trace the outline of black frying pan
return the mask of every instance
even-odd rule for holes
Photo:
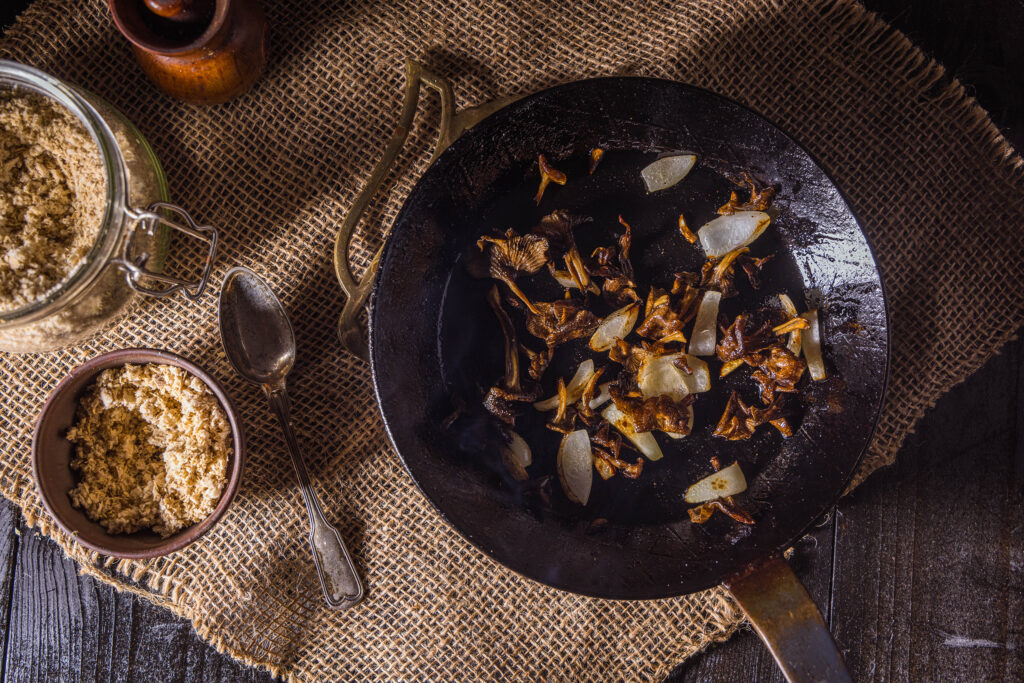
[[[607,78],[570,83],[521,99],[497,111],[455,140],[418,181],[392,228],[374,285],[370,321],[370,354],[375,388],[387,430],[410,475],[441,515],[478,548],[514,571],[556,588],[604,598],[645,599],[675,596],[726,583],[793,680],[844,679],[845,671],[815,608],[778,555],[836,503],[869,442],[884,395],[888,356],[888,332],[884,292],[869,246],[838,189],[803,149],[758,115],[733,102],[694,87],[655,79]],[[462,417],[447,431],[439,425],[460,401],[471,403],[503,373],[500,329],[483,296],[492,282],[472,279],[464,265],[479,235],[512,227],[523,233],[556,207],[597,218],[593,225],[576,230],[582,246],[611,242],[620,212],[634,228],[633,258],[640,282],[669,286],[674,271],[699,269],[704,256],[680,237],[675,220],[684,208],[691,226],[700,227],[735,187],[729,177],[745,172],[778,186],[776,221],[754,247],[755,254],[776,253],[761,292],[747,291],[732,306],[753,307],[784,290],[801,309],[819,306],[829,380],[811,385],[797,411],[797,432],[784,441],[774,429],[762,428],[750,442],[729,442],[710,436],[728,395],[735,387],[753,398],[752,381],[739,371],[697,400],[695,433],[678,443],[658,436],[666,457],[646,466],[639,480],[597,478],[587,507],[568,502],[555,481],[550,497],[513,481],[501,465],[497,443],[482,417]],[[702,526],[690,523],[682,495],[689,484],[708,474],[712,454],[726,464],[739,459],[750,484],[741,501],[758,522],[740,526],[721,516]],[[638,171],[662,152],[695,151],[700,164],[679,186],[655,195],[646,194]],[[554,473],[558,436],[543,429],[543,417],[529,410],[516,426],[534,448],[533,479]],[[550,187],[539,208],[534,203],[539,152],[570,176],[566,187]],[[546,379],[569,376],[584,353],[585,340],[560,349]],[[586,175],[587,153],[596,145],[608,150],[595,175]],[[544,291],[544,272],[529,285],[540,299],[551,300],[559,290]]]

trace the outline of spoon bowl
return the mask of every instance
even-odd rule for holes
[[[229,270],[225,277],[220,296],[219,321],[222,340],[228,360],[236,371],[250,382],[261,385],[276,385],[282,382],[294,364],[296,347],[294,332],[284,307],[263,279],[247,268],[237,267]]]

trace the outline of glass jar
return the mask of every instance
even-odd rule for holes
[[[180,292],[192,300],[200,297],[206,286],[216,249],[217,231],[209,226],[198,226],[184,210],[168,203],[168,184],[153,150],[132,123],[108,103],[97,96],[33,68],[0,59],[0,89],[35,92],[74,114],[96,142],[106,182],[106,200],[102,222],[92,247],[82,261],[63,280],[40,299],[22,307],[0,312],[0,350],[15,352],[41,352],[77,344],[124,317],[137,293],[160,297]],[[203,242],[205,261],[194,278],[184,279],[163,273],[170,238],[174,229]]]

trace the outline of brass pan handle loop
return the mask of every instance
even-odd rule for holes
[[[425,86],[439,93],[441,104],[440,126],[432,162],[453,141],[454,93],[449,81],[431,72],[415,61],[406,60],[406,89],[399,123],[387,146],[383,156],[374,169],[366,185],[357,196],[337,233],[334,249],[334,265],[339,283],[347,298],[338,322],[338,334],[343,347],[358,357],[368,361],[368,343],[359,326],[358,315],[370,293],[383,248],[379,248],[358,283],[350,268],[348,254],[352,236],[372,198],[383,182],[403,147],[413,123],[421,87]]]

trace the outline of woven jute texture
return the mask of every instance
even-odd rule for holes
[[[162,96],[144,79],[100,0],[38,0],[0,42],[0,55],[39,67],[104,96],[128,115],[150,140],[167,170],[174,198],[203,221],[220,226],[225,239],[214,277],[232,265],[247,264],[268,278],[293,315],[300,352],[291,387],[299,434],[329,515],[340,522],[369,590],[363,605],[341,614],[324,609],[306,543],[306,517],[280,435],[259,393],[235,377],[219,349],[214,302],[146,301],[132,318],[78,349],[39,356],[1,356],[0,490],[93,576],[141,593],[191,620],[199,633],[222,651],[295,680],[658,680],[685,658],[736,630],[742,616],[721,589],[659,602],[612,602],[567,595],[516,576],[474,550],[442,522],[408,478],[382,432],[365,365],[342,354],[333,331],[342,302],[329,260],[335,230],[386,144],[401,108],[404,60],[411,56],[454,81],[459,104],[471,105],[584,77],[623,74],[664,77],[703,86],[760,111],[809,149],[842,188],[875,247],[891,304],[893,354],[890,396],[861,476],[890,461],[908,432],[937,397],[975,370],[1024,324],[1024,165],[974,102],[902,36],[850,0],[532,3],[528,2],[265,0],[271,31],[269,69],[254,91],[227,105],[197,109]],[[251,448],[244,483],[227,517],[194,547],[156,561],[112,563],[85,551],[54,527],[41,509],[29,473],[31,427],[44,397],[71,367],[102,351],[129,346],[159,346],[191,357],[221,379],[240,405]],[[353,259],[363,267],[428,158],[436,107],[424,105],[399,173],[354,245]]]

